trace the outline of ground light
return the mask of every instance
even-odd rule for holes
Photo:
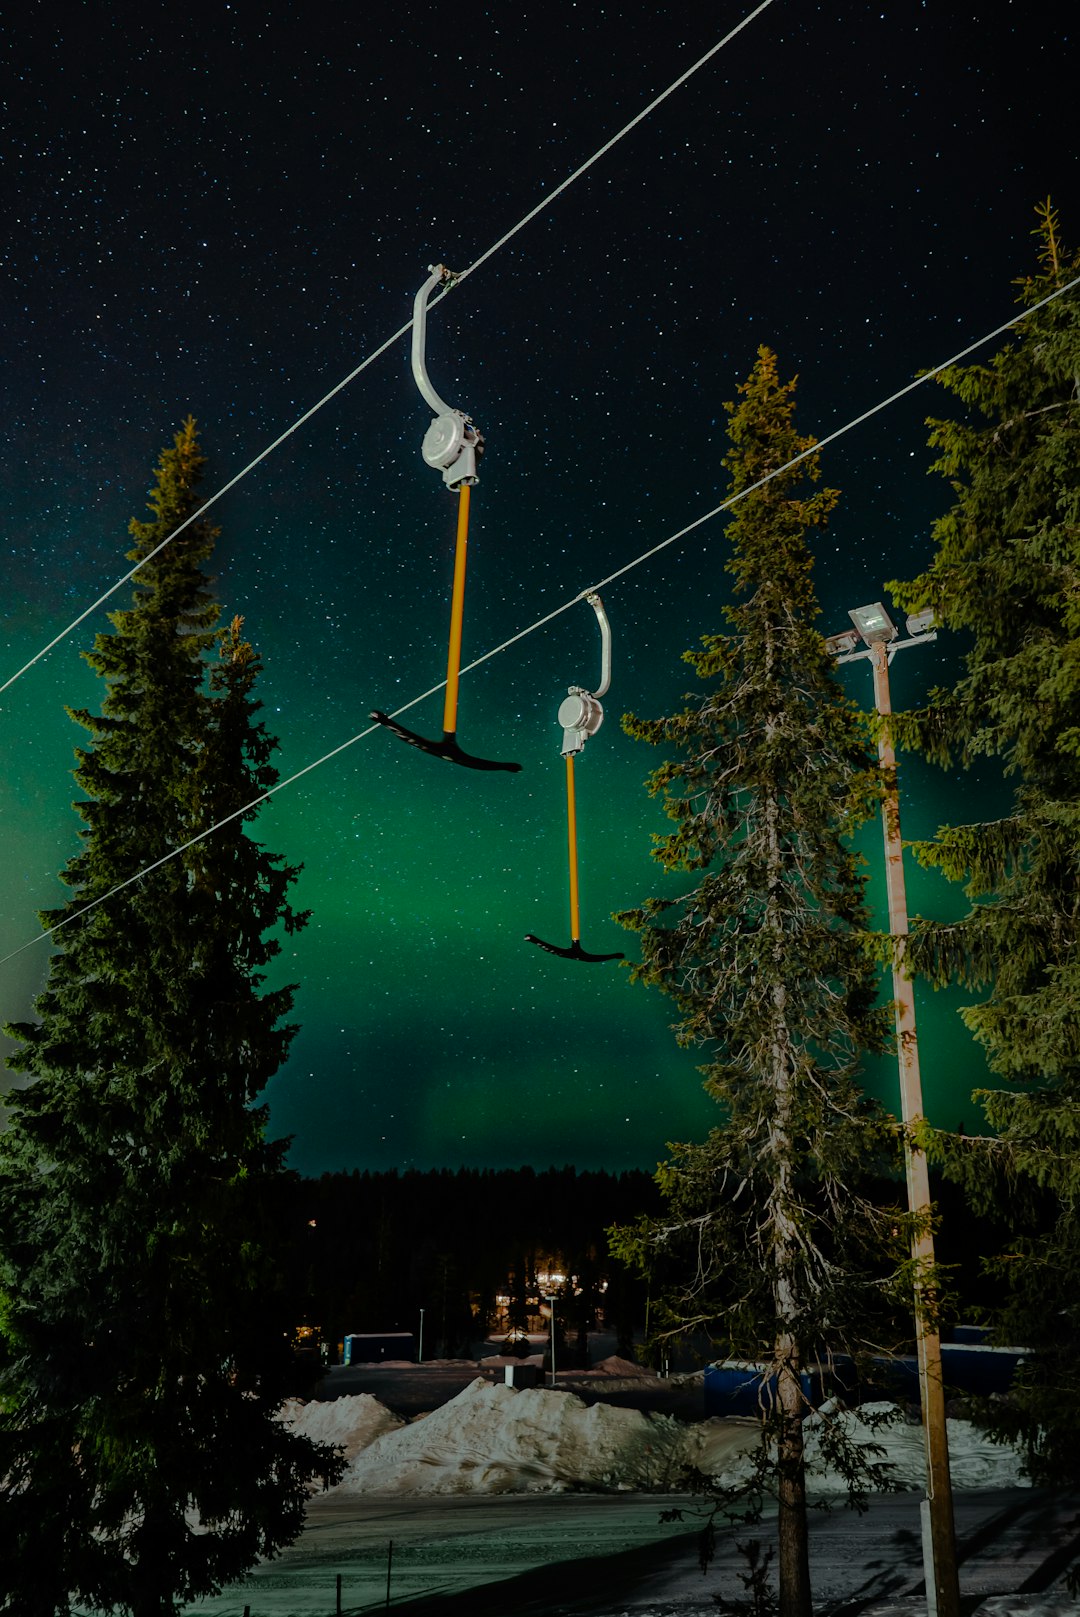
[[[546,1272],[537,1275],[541,1296],[548,1306],[550,1330],[551,1384],[553,1390],[556,1386],[556,1306],[560,1293],[560,1289],[566,1282],[568,1276],[557,1272]]]
[[[912,980],[904,973],[904,948],[909,929],[903,863],[895,753],[890,737],[883,728],[877,747],[885,788],[882,809],[890,935],[894,941],[892,973],[902,1117],[904,1125],[908,1210],[921,1221],[911,1246],[916,1265],[915,1334],[927,1464],[927,1496],[922,1505],[923,1551],[929,1617],[959,1617],[959,1588],[940,1341],[936,1320],[934,1288],[921,1278],[934,1270],[934,1243],[930,1225],[931,1203],[926,1155],[911,1142],[910,1128],[924,1116]],[[906,619],[909,638],[902,640],[886,608],[879,602],[849,611],[854,628],[826,639],[826,650],[841,663],[867,658],[872,664],[876,710],[881,717],[892,713],[888,669],[895,652],[936,639],[929,611]]]

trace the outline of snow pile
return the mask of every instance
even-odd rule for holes
[[[731,1487],[746,1480],[752,1472],[751,1461],[746,1457],[760,1442],[760,1424],[757,1417],[713,1417],[687,1428],[684,1452],[686,1465],[717,1481],[724,1486]]]
[[[294,1399],[287,1401],[278,1416],[299,1434],[320,1442],[343,1448],[346,1460],[350,1460],[381,1436],[403,1425],[402,1421],[370,1394],[341,1397],[330,1401],[305,1402]]]
[[[817,1492],[844,1491],[843,1480],[822,1463],[814,1426],[827,1419],[840,1423],[848,1439],[859,1445],[879,1444],[898,1484],[905,1489],[924,1489],[926,1482],[925,1444],[922,1427],[901,1418],[875,1428],[861,1416],[888,1416],[896,1407],[886,1403],[870,1403],[857,1410],[822,1411],[807,1421],[807,1459],[814,1475],[809,1485]],[[951,1476],[953,1489],[1000,1488],[1031,1485],[1022,1474],[1019,1450],[993,1442],[969,1421],[948,1419],[947,1428]]]
[[[875,1462],[889,1466],[893,1480],[903,1490],[924,1490],[926,1483],[925,1443],[921,1425],[908,1423],[895,1404],[877,1403],[862,1406],[862,1410],[825,1409],[808,1417],[805,1426],[808,1493],[819,1496],[846,1493],[844,1478],[822,1458],[820,1432],[825,1421],[839,1425],[847,1439],[860,1448],[875,1445],[885,1453],[869,1456]],[[1019,1452],[1010,1447],[993,1444],[972,1422],[951,1419],[947,1422],[952,1484],[957,1489],[1017,1487],[1029,1485],[1021,1473]],[[744,1454],[756,1444],[759,1426],[754,1418],[715,1417],[687,1430],[687,1459],[698,1470],[729,1488],[748,1477],[751,1465]],[[884,1417],[884,1424],[876,1424],[873,1417]]]
[[[406,1428],[377,1437],[349,1466],[339,1488],[352,1492],[424,1494],[559,1491],[575,1487],[595,1491],[624,1490],[666,1490],[674,1487],[685,1462],[685,1428],[673,1419],[600,1404],[588,1407],[573,1394],[538,1388],[519,1390],[478,1378],[451,1401]]]
[[[617,1356],[611,1356],[586,1369],[573,1366],[559,1369],[559,1382],[566,1387],[595,1391],[598,1383],[603,1385],[602,1396],[615,1392],[639,1392],[643,1381],[658,1382],[657,1370]],[[690,1377],[671,1377],[665,1385],[673,1386],[685,1383]]]
[[[348,1396],[325,1402],[289,1403],[281,1414],[298,1432],[343,1448],[348,1464],[340,1489],[352,1493],[425,1495],[587,1491],[678,1491],[691,1468],[731,1488],[747,1478],[761,1429],[755,1417],[716,1417],[688,1426],[670,1417],[598,1403],[589,1408],[573,1393],[536,1388],[522,1390],[477,1378],[451,1401],[406,1425],[370,1395]],[[893,1405],[867,1405],[862,1411],[824,1410],[806,1420],[808,1489],[818,1496],[845,1491],[843,1481],[822,1459],[819,1433],[824,1420],[839,1421],[851,1442],[883,1446],[897,1484],[908,1490],[926,1486],[922,1429],[900,1417],[879,1428],[865,1418],[892,1411]],[[1017,1451],[992,1443],[968,1421],[947,1422],[953,1484],[958,1489],[1024,1486]]]
[[[656,1380],[656,1371],[634,1361],[612,1355],[593,1366],[591,1373],[599,1376],[624,1378],[640,1382],[642,1378]]]

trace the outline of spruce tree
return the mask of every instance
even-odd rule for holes
[[[190,418],[160,458],[147,522],[132,521],[133,560],[143,560],[130,609],[115,612],[87,658],[106,684],[101,713],[72,712],[92,741],[76,751],[82,845],[62,874],[71,898],[42,922],[59,930],[35,1021],[8,1028],[21,1045],[10,1065],[27,1075],[0,1145],[0,1611],[65,1614],[76,1599],[103,1611],[158,1617],[236,1577],[298,1535],[310,1479],[336,1473],[336,1455],[294,1435],[275,1418],[289,1369],[267,1229],[283,1148],[267,1141],[258,1095],[288,1049],[291,989],[264,990],[265,968],[281,947],[275,933],[304,924],[288,897],[297,872],[248,838],[242,814],[205,842],[169,855],[272,785],[274,741],[256,718],[258,661],[235,624],[221,636],[204,569],[216,530],[197,521],[156,555],[151,554],[197,507],[203,456]]]
[[[728,527],[735,603],[725,610],[730,628],[684,656],[708,688],[672,718],[623,721],[632,735],[678,752],[649,778],[677,829],[656,841],[654,853],[667,872],[686,872],[679,897],[654,898],[619,918],[640,934],[642,958],[633,976],[668,993],[678,1006],[677,1041],[704,1051],[705,1087],[720,1107],[721,1120],[704,1143],[679,1144],[657,1175],[668,1212],[616,1233],[617,1247],[664,1287],[660,1335],[704,1328],[727,1355],[765,1363],[763,1441],[756,1485],[774,1490],[778,1501],[778,1566],[782,1617],[807,1617],[811,1609],[807,1540],[802,1371],[816,1361],[862,1349],[887,1297],[898,1263],[881,1255],[905,1222],[874,1207],[858,1185],[890,1156],[896,1128],[859,1088],[862,1053],[884,1049],[889,1036],[867,933],[859,863],[846,835],[877,804],[877,779],[864,726],[837,683],[819,631],[806,531],[823,527],[838,495],[809,489],[820,474],[812,458],[744,495]],[[731,494],[740,494],[813,444],[794,427],[794,382],[781,383],[774,354],[764,347],[736,405],[729,405]],[[865,1474],[837,1438],[836,1453],[858,1498]]]
[[[993,820],[946,827],[914,849],[920,862],[965,885],[971,912],[956,924],[919,923],[911,939],[908,962],[935,983],[959,981],[986,995],[961,1013],[1006,1087],[979,1092],[996,1140],[929,1141],[987,1213],[1012,1208],[1017,1231],[997,1267],[1007,1302],[1000,1321],[1003,1336],[1035,1348],[1012,1401],[993,1412],[998,1431],[1025,1440],[1031,1472],[1041,1481],[1080,1480],[1074,1433],[1080,1410],[1080,1374],[1074,1349],[1080,1329],[1080,1231],[1076,1211],[1080,1177],[1080,601],[1080,296],[1075,289],[1023,318],[988,364],[951,369],[939,379],[962,406],[958,417],[930,421],[934,468],[949,478],[953,504],[934,527],[935,555],[927,571],[893,591],[909,609],[932,608],[937,623],[961,634],[968,647],[955,688],[933,692],[926,709],[894,720],[898,738],[944,765],[997,757],[1014,785],[1011,811]],[[1039,267],[1019,283],[1019,301],[1030,308],[1080,275],[1080,256],[1064,252],[1050,201],[1038,210]]]

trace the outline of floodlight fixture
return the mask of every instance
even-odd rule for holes
[[[910,614],[906,617],[905,626],[909,635],[914,636],[923,635],[935,628],[934,608],[925,608],[917,613]]]
[[[834,658],[842,657],[856,650],[860,643],[860,637],[856,629],[849,629],[825,638],[825,650],[827,655]]]
[[[896,639],[899,632],[883,603],[878,602],[850,610],[849,614],[859,635],[869,647],[879,643],[889,643]]]

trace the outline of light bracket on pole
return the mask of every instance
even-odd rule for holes
[[[899,631],[888,611],[880,601],[848,611],[854,627],[825,638],[825,652],[839,664],[872,657],[876,645],[885,645],[888,662],[900,650],[935,641],[937,637],[932,608],[906,617],[905,624],[910,639],[898,639]]]

